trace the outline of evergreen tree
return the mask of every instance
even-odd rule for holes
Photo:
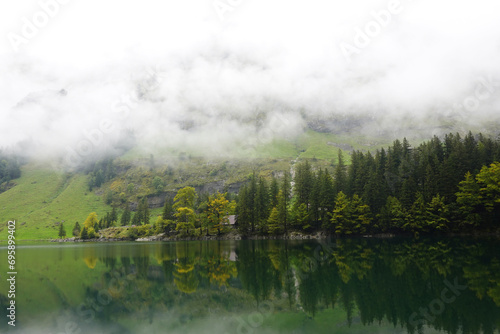
[[[132,225],[135,225],[136,226],[141,224],[141,217],[140,217],[141,215],[139,211],[136,211],[133,216],[132,221]]]
[[[117,211],[115,207],[113,207],[112,210],[110,217],[110,222],[111,222],[110,224],[114,223],[112,222],[117,222],[118,220],[118,216]]]
[[[127,202],[125,209],[122,214],[120,222],[121,227],[122,226],[126,226],[130,223],[131,217],[131,213],[130,208],[128,203]]]
[[[243,235],[247,235],[250,229],[250,225],[252,217],[251,218],[252,212],[252,207],[248,206],[249,199],[248,188],[245,184],[245,186],[241,187],[238,196],[238,200],[236,212],[237,214],[237,224],[239,232]]]
[[[462,215],[462,225],[475,227],[479,225],[481,219],[480,212],[482,211],[481,204],[481,200],[479,196],[479,186],[471,173],[467,172],[464,180],[459,183],[459,190],[456,194],[457,200],[456,200]]]
[[[313,176],[309,162],[306,159],[306,161],[297,165],[295,175],[294,181],[295,183],[294,187],[294,191],[296,199],[298,205],[304,203],[309,211],[310,199],[311,193],[313,185]]]
[[[279,218],[284,228],[284,233],[287,234],[288,232],[288,225],[289,223],[288,212],[290,197],[291,187],[290,182],[290,178],[289,173],[285,171],[283,178],[281,190],[281,194],[279,195],[278,204],[278,208]]]
[[[84,226],[81,232],[80,238],[83,239],[87,239],[89,238],[88,231],[87,227],[85,226]]]
[[[410,232],[416,235],[425,230],[427,219],[427,214],[426,205],[422,193],[416,193],[416,198],[409,212],[410,214],[407,220],[403,225],[403,229],[408,232]]]
[[[77,237],[78,236],[79,236],[81,232],[81,228],[79,223],[77,222],[76,222],[72,231],[73,236]]]
[[[165,220],[173,220],[174,218],[173,201],[171,197],[167,197],[163,208],[162,217]]]
[[[277,207],[273,207],[273,208],[270,215],[268,219],[268,233],[271,234],[277,235],[282,234],[284,230],[283,225],[281,225],[279,216],[279,211]]]
[[[256,191],[255,205],[256,209],[256,213],[255,215],[260,226],[261,225],[266,223],[270,213],[269,208],[269,190],[266,181],[261,177],[259,180]]]
[[[448,230],[449,225],[448,212],[448,208],[443,197],[438,195],[434,196],[430,202],[427,206],[426,215],[426,228],[423,230],[426,232],[443,232]]]
[[[62,221],[60,224],[58,236],[61,238],[65,237],[66,236],[66,232],[64,228]]]
[[[270,202],[269,207],[272,208],[277,207],[278,203],[278,197],[279,187],[278,180],[273,176],[271,180],[271,183],[269,189],[269,196]]]
[[[329,220],[328,212],[329,213],[333,211],[335,201],[337,193],[335,192],[334,185],[334,181],[328,172],[328,170],[325,170],[320,181],[318,177],[318,179],[320,186],[319,203],[320,201],[319,210],[319,219],[318,226],[315,228],[320,228],[323,224]]]
[[[146,225],[150,223],[150,212],[148,202],[146,197],[144,197],[142,201],[143,201],[142,210],[142,220],[145,226]]]
[[[345,193],[347,189],[347,179],[346,170],[347,170],[344,162],[342,150],[338,149],[338,157],[337,159],[338,161],[334,171],[334,187],[335,197],[337,193],[341,191]]]
[[[331,214],[331,218],[330,223],[325,225],[324,228],[336,234],[350,234],[353,232],[350,227],[353,221],[352,212],[350,202],[347,196],[346,196],[342,191],[338,193],[333,211]]]

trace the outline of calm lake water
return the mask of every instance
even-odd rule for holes
[[[13,331],[7,324],[7,251],[4,243],[0,250],[0,300],[2,312],[0,332],[35,333],[341,333],[500,333],[500,241],[459,239],[377,239],[358,238],[324,241],[223,241],[166,243],[36,244],[17,247],[16,327]]]

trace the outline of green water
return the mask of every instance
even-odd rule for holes
[[[167,243],[35,244],[18,246],[16,256],[16,328],[7,325],[7,250],[4,243],[0,250],[0,300],[2,312],[0,333],[36,333],[328,333],[500,333],[500,244],[498,240],[442,239],[375,239],[359,238],[324,241],[224,241]]]

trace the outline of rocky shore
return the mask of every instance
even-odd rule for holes
[[[109,242],[126,241],[149,242],[159,242],[192,241],[226,240],[316,240],[325,239],[332,236],[322,232],[319,232],[311,234],[296,232],[292,232],[287,235],[257,235],[243,236],[235,231],[221,235],[205,235],[197,237],[184,237],[168,236],[163,234],[144,237],[135,239],[127,238],[110,238],[102,237],[91,239],[72,238],[56,239],[51,240],[51,242]],[[364,235],[360,237],[372,238],[392,238],[396,235],[387,233],[388,234]]]

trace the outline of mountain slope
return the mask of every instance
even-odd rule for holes
[[[22,167],[22,177],[14,181],[17,185],[0,195],[0,221],[5,222],[12,219],[16,219],[16,239],[34,239],[53,238],[57,236],[59,223],[64,221],[68,236],[76,220],[82,222],[91,211],[105,212],[110,209],[103,202],[101,197],[87,191],[87,177],[82,174],[67,174],[51,170],[43,166],[33,164],[29,164]],[[0,229],[0,239],[6,239],[6,229],[4,224]]]

